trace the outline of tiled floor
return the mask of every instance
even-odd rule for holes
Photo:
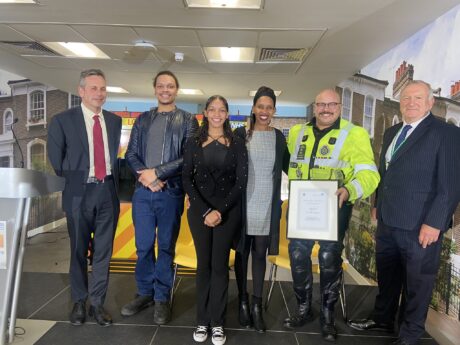
[[[173,321],[165,326],[153,325],[153,308],[149,308],[130,318],[124,318],[119,314],[120,308],[136,293],[132,274],[112,274],[105,308],[113,315],[114,326],[105,328],[100,327],[89,318],[84,326],[75,327],[68,323],[68,314],[71,307],[67,274],[59,273],[25,273],[23,276],[18,314],[18,318],[28,320],[44,320],[57,322],[33,344],[46,345],[71,345],[75,344],[98,345],[119,345],[193,344],[192,333],[195,323],[195,281],[193,277],[180,277],[173,305]],[[318,318],[294,332],[285,330],[282,326],[282,320],[294,311],[295,300],[290,282],[281,282],[276,284],[271,302],[265,314],[268,332],[262,335],[250,330],[242,329],[237,322],[237,291],[235,281],[231,279],[226,325],[228,332],[228,344],[290,344],[295,345],[322,344]],[[339,335],[338,344],[389,344],[395,337],[390,334],[367,334],[354,331],[344,324],[339,309],[336,314]],[[367,286],[350,285],[346,287],[350,316],[364,316],[371,307],[376,288]],[[420,344],[437,344],[427,334]],[[319,316],[319,301],[317,297],[313,304],[315,316]],[[313,296],[318,296],[317,283]],[[22,326],[27,330],[27,326]]]
[[[173,320],[167,326],[157,326],[153,324],[153,307],[129,318],[123,318],[119,313],[121,307],[132,298],[135,292],[135,284],[133,274],[112,274],[105,308],[113,315],[114,323],[113,327],[101,328],[92,320],[88,319],[85,325],[78,327],[72,326],[68,321],[68,316],[71,306],[68,274],[68,238],[65,228],[59,228],[56,232],[40,235],[28,240],[18,311],[17,333],[26,333],[16,337],[14,343],[25,345],[59,345],[76,344],[119,345],[194,344],[192,334],[195,323],[195,283],[193,277],[180,277],[173,305]],[[240,328],[237,319],[237,292],[235,280],[230,280],[229,299],[226,324],[227,336],[227,344],[249,345],[254,344],[267,344],[317,345],[325,343],[321,338],[318,317],[319,313],[318,286],[314,285],[316,299],[313,306],[316,317],[314,321],[294,332],[285,330],[282,326],[282,320],[294,310],[295,302],[290,281],[276,283],[271,302],[265,315],[268,331],[264,334]],[[366,316],[371,309],[376,291],[375,287],[354,285],[347,276],[348,315],[353,318]],[[390,344],[396,336],[389,334],[361,333],[352,330],[343,322],[338,308],[336,315],[339,336],[337,344]],[[438,344],[427,333],[421,344]],[[289,279],[289,272],[280,269],[279,275],[280,279]],[[212,344],[209,339],[205,344]]]

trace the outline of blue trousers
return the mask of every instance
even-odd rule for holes
[[[171,290],[173,282],[173,271],[172,267],[177,237],[179,232],[181,216],[184,203],[183,196],[171,195],[167,191],[153,192],[143,187],[141,187],[135,190],[132,201],[132,213],[135,230],[135,239],[137,258],[135,276],[139,295],[144,296],[151,296],[156,301],[164,302],[169,300]],[[158,256],[155,255],[155,241],[157,241],[158,249]]]

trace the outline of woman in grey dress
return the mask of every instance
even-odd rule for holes
[[[247,190],[243,202],[243,224],[241,238],[237,250],[235,265],[235,269],[239,294],[239,321],[242,326],[249,328],[253,326],[259,332],[265,332],[266,328],[262,312],[262,303],[263,287],[266,265],[266,255],[277,255],[279,244],[279,227],[281,211],[280,188],[284,153],[286,149],[286,141],[281,131],[270,126],[271,120],[276,110],[276,97],[274,91],[269,87],[261,86],[254,97],[249,129],[242,127],[235,130],[235,135],[245,138],[248,151],[248,179]],[[253,291],[251,308],[249,304],[249,298],[247,290],[247,276],[248,260],[250,252],[252,256],[252,269]]]

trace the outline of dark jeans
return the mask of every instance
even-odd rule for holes
[[[345,204],[339,209],[338,216],[338,241],[319,241],[320,248],[318,256],[320,269],[320,286],[321,294],[328,299],[323,303],[331,310],[338,298],[341,284],[342,270],[342,260],[341,255],[344,247],[343,240],[350,220],[353,204]],[[313,283],[311,254],[315,241],[311,240],[307,240],[291,239],[289,245],[289,253],[294,290],[298,303],[311,303],[312,293],[312,281]]]
[[[158,192],[152,192],[144,187],[136,188],[132,201],[132,211],[133,221],[135,228],[135,238],[137,258],[135,273],[138,291],[138,294],[144,296],[152,296],[155,301],[168,301],[170,297],[170,293],[173,281],[173,271],[172,267],[175,249],[175,245],[179,231],[184,202],[182,196],[175,196],[170,194],[166,191]],[[158,250],[158,254],[156,258],[154,249],[155,243],[157,239]]]
[[[252,257],[252,270],[253,290],[253,294],[255,297],[262,298],[264,281],[266,268],[266,258],[269,242],[269,236],[254,236],[246,235],[245,247],[241,253],[237,251],[235,259],[235,274],[240,298],[247,298],[247,278],[249,254],[251,253]]]
[[[399,318],[400,326],[399,336],[411,343],[415,343],[423,335],[426,318],[433,288],[439,266],[442,243],[442,233],[438,240],[424,249],[418,242],[419,229],[407,230],[387,226],[379,219],[376,237],[376,261],[379,292],[376,298],[373,317],[375,321],[393,323],[398,309],[401,292],[403,292]]]

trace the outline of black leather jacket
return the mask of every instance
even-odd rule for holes
[[[195,117],[190,113],[180,109],[176,108],[175,112],[167,117],[162,152],[162,164],[154,168],[159,179],[166,182],[166,190],[173,194],[182,195],[183,193],[181,177],[183,161],[183,154],[184,146],[188,138],[194,136],[198,127],[198,123]],[[147,139],[148,132],[153,120],[157,115],[157,108],[153,108],[152,110],[142,113],[136,120],[132,129],[128,147],[125,156],[126,161],[137,177],[136,172],[147,168],[145,162]],[[143,186],[137,181],[136,188]]]

